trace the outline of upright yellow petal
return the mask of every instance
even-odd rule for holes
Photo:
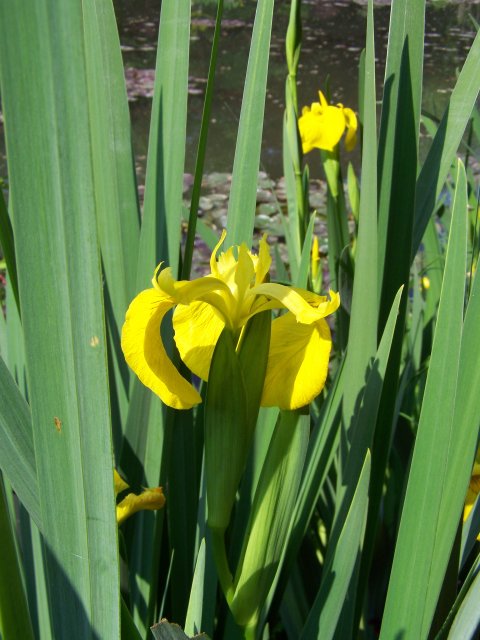
[[[165,315],[174,305],[171,299],[163,297],[156,289],[150,289],[140,293],[132,302],[126,314],[126,320],[122,330],[121,346],[128,364],[136,374],[144,385],[148,387],[161,398],[164,403],[176,409],[187,409],[201,402],[201,397],[192,385],[181,376],[167,355],[161,338],[160,329],[161,323]]]
[[[271,258],[268,244],[266,238],[266,234],[264,234],[259,244],[259,248],[258,257],[256,262],[255,273],[256,273],[255,282],[256,285],[260,284],[265,281],[266,277],[269,272],[271,264]]]
[[[357,130],[358,126],[356,114],[352,109],[348,108],[343,108],[343,112],[345,117],[346,122],[347,132],[345,138],[345,146],[347,151],[351,151],[355,148],[357,141]]]
[[[328,107],[328,103],[322,91],[319,91],[319,98],[321,107],[324,109]]]
[[[194,374],[206,381],[208,377],[211,360],[216,343],[225,324],[218,316],[210,305],[203,302],[193,302],[188,305],[178,305],[174,311],[173,320],[175,342],[182,360]]]
[[[315,281],[318,275],[320,258],[319,257],[319,245],[318,236],[314,235],[313,237],[311,253],[311,276],[313,281]]]
[[[218,252],[224,241],[226,236],[226,230],[223,230],[220,238],[211,255],[210,262],[211,273],[216,276],[218,276],[217,261],[216,257]]]
[[[294,410],[309,404],[320,392],[324,386],[328,371],[329,358],[331,347],[331,334],[326,321],[322,319],[312,324],[298,324],[293,313],[286,313],[273,321],[269,355],[261,405],[266,406],[276,406],[286,410]]]

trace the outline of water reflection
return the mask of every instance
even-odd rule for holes
[[[315,100],[318,88],[323,87],[329,75],[333,99],[357,109],[358,64],[365,37],[366,3],[361,0],[326,1],[306,0],[302,3],[303,43],[299,75],[299,99],[301,104],[308,104]],[[245,73],[256,2],[250,1],[226,3],[220,48],[215,96],[206,162],[206,171],[231,171]],[[470,16],[480,21],[480,5],[466,2],[442,4],[438,1],[427,3],[423,107],[436,115],[441,114],[455,81],[457,70],[462,65],[475,34]],[[145,156],[151,101],[142,97],[152,84],[158,21],[158,0],[115,0],[124,58],[131,89],[131,109],[136,150],[140,160]],[[273,177],[281,176],[281,133],[285,74],[284,41],[290,3],[277,3],[274,16],[262,154],[262,167]],[[214,1],[193,2],[192,19],[189,113],[187,140],[186,171],[193,171],[197,138],[203,103],[203,90],[208,68],[216,5]],[[375,10],[377,79],[379,87],[383,77],[390,9],[387,3],[379,2]]]

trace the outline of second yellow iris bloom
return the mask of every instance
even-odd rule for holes
[[[200,394],[179,372],[167,354],[161,338],[160,326],[166,314],[174,308],[173,319],[174,339],[182,360],[194,374],[207,381],[215,344],[225,326],[239,339],[248,319],[264,310],[285,309],[285,313],[273,320],[267,368],[261,404],[293,410],[308,404],[321,392],[327,376],[331,341],[330,329],[324,318],[335,311],[340,303],[338,293],[330,292],[330,299],[304,290],[266,281],[271,262],[267,243],[264,237],[260,242],[258,255],[252,254],[244,244],[217,255],[226,235],[224,231],[213,252],[210,261],[211,274],[192,281],[176,281],[172,276],[171,269],[158,267],[152,280],[153,288],[141,292],[129,306],[122,332],[122,347],[127,362],[142,382],[160,397],[165,404],[177,409],[187,409],[201,402]]]
[[[346,129],[345,144],[347,151],[351,151],[355,147],[357,138],[357,118],[353,110],[340,104],[336,105],[329,105],[323,93],[319,90],[319,102],[312,103],[310,107],[304,107],[298,123],[302,144],[303,153],[308,153],[315,148],[333,151]]]

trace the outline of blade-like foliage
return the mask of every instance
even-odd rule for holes
[[[256,194],[260,156],[269,54],[269,47],[271,34],[274,0],[258,0],[247,70],[236,146],[228,211],[227,236],[228,246],[243,243],[251,244],[256,204]]]
[[[466,180],[463,165],[458,165],[457,182],[443,284],[430,364],[400,526],[382,626],[382,638],[389,638],[399,633],[409,637],[419,633],[422,637],[428,634],[458,521],[450,509],[451,526],[446,529],[438,528],[444,503],[444,493],[449,473],[448,463],[453,452],[459,443],[452,437],[454,429],[455,392],[459,367],[459,357],[463,323],[464,286],[466,259]],[[435,553],[437,540],[444,553]],[[452,509],[457,505],[449,503]]]
[[[6,133],[12,219],[14,232],[28,380],[42,522],[45,533],[50,606],[55,608],[54,632],[57,637],[68,636],[73,625],[82,637],[118,637],[120,622],[118,595],[119,585],[112,469],[112,451],[100,261],[97,241],[90,123],[86,106],[88,101],[82,6],[77,3],[63,3],[55,8],[48,2],[27,2],[0,8],[0,74]]]

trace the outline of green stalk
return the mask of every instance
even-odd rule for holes
[[[220,584],[228,604],[230,606],[232,602],[234,594],[233,578],[229,567],[225,544],[225,529],[210,528],[211,533],[212,545],[214,559]]]

